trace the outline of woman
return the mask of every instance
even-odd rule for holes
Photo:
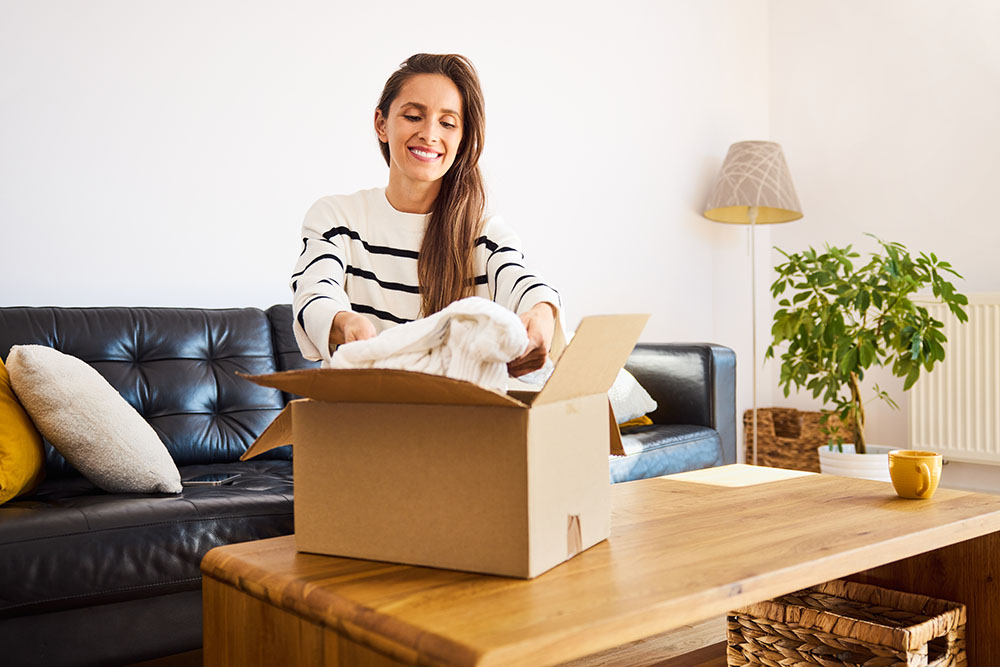
[[[459,55],[415,54],[388,79],[375,112],[374,127],[390,172],[388,186],[319,199],[307,213],[303,225],[303,248],[292,276],[294,333],[305,358],[328,361],[338,344],[371,338],[386,328],[433,314],[460,298],[473,295],[489,298],[517,313],[526,327],[530,344],[524,354],[507,365],[511,375],[517,377],[543,367],[553,341],[562,348],[559,294],[525,266],[517,237],[498,217],[485,215],[486,196],[478,162],[483,148],[485,128],[484,102],[476,72],[470,61]]]

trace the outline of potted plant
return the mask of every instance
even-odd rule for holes
[[[963,308],[968,302],[945,277],[961,277],[949,264],[930,253],[913,257],[903,244],[887,242],[872,236],[879,245],[866,264],[854,266],[860,255],[849,246],[842,248],[826,246],[822,254],[812,248],[792,255],[776,248],[787,260],[776,267],[778,276],[770,288],[774,298],[789,294],[780,300],[772,326],[772,340],[764,359],[774,357],[776,348],[788,344],[781,354],[780,384],[787,398],[793,385],[811,391],[813,397],[832,407],[847,431],[826,427],[828,411],[822,422],[830,443],[820,448],[821,467],[826,471],[825,461],[869,453],[872,449],[865,437],[865,401],[861,385],[865,372],[873,366],[890,366],[893,374],[904,379],[904,390],[910,389],[920,376],[945,358],[943,325],[910,297],[928,288],[939,302],[945,304],[961,323],[969,319]],[[888,481],[886,448],[879,448],[880,459],[874,463],[883,473],[877,476]],[[874,395],[867,400],[880,399],[897,408],[892,398],[875,384]],[[836,474],[851,474],[840,468]]]

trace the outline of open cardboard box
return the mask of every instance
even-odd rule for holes
[[[622,453],[619,433],[606,394],[639,337],[649,315],[608,315],[584,318],[541,391],[504,394],[451,378],[404,371],[311,369],[245,377],[257,383],[307,397],[290,403],[241,458],[247,459],[279,446],[294,443],[295,523],[296,546],[300,551],[528,578],[534,577],[609,537],[610,524],[608,453]]]

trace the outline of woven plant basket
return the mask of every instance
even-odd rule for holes
[[[802,411],[792,408],[758,408],[758,465],[815,472],[820,472],[818,448],[828,443],[828,437],[821,432],[820,419],[823,413],[816,411]],[[753,411],[748,409],[744,414],[744,438],[747,462],[752,461],[753,434]],[[828,424],[831,428],[842,424],[836,414],[831,414]],[[849,430],[842,427],[845,436]]]
[[[736,610],[728,614],[727,657],[729,666],[762,665],[773,667],[820,665],[827,667],[847,665],[870,667],[949,667],[966,665],[965,640],[966,609],[964,605],[843,580],[834,580],[811,588]]]

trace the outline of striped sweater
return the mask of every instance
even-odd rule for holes
[[[429,214],[403,213],[393,208],[385,196],[385,187],[321,198],[307,211],[302,228],[302,249],[290,281],[293,297],[293,327],[295,338],[305,359],[330,361],[329,337],[333,319],[338,312],[348,310],[363,314],[372,322],[377,332],[421,317],[417,265],[418,254]],[[489,216],[475,245],[475,295],[490,299],[520,314],[543,301],[556,306],[557,316],[553,353],[563,338],[559,294],[538,276],[527,268],[518,238],[498,216]]]

